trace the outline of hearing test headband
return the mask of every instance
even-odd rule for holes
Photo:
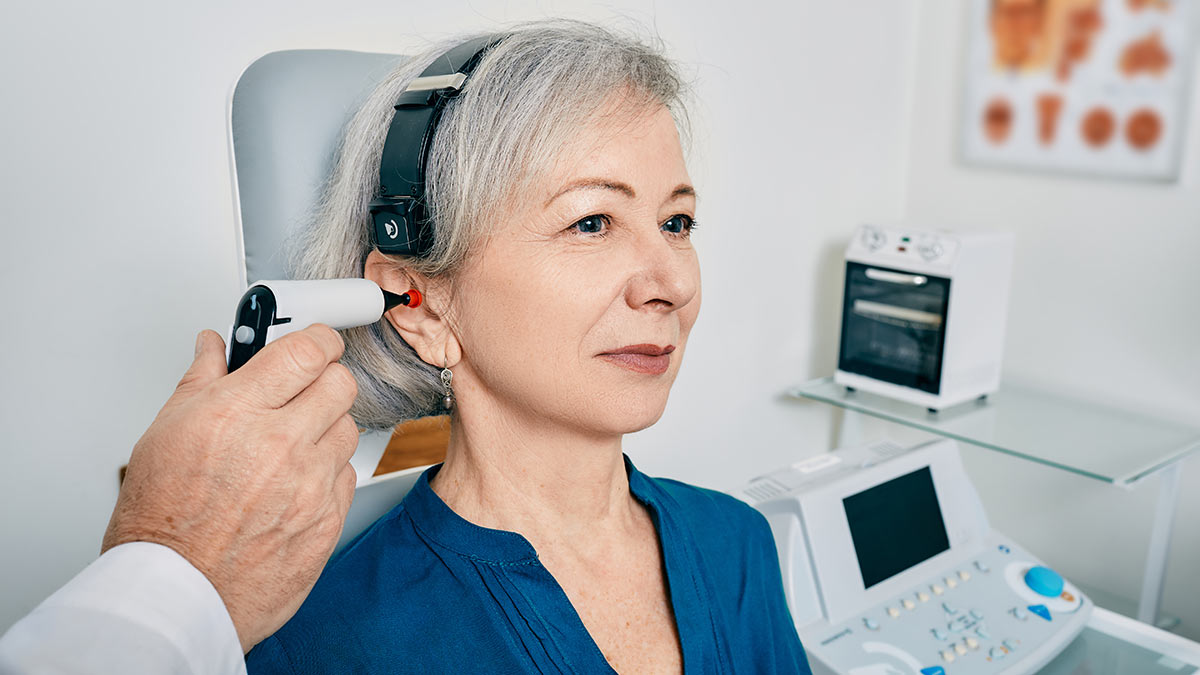
[[[446,105],[458,95],[484,54],[499,38],[492,35],[474,39],[451,49],[432,63],[410,84],[394,106],[395,110],[384,145],[380,167],[380,196],[370,204],[373,242],[382,253],[424,256],[433,247],[434,237],[425,202],[425,178],[428,159],[435,131]]]
[[[371,241],[382,253],[423,256],[432,248],[434,238],[424,202],[427,161],[435,130],[447,103],[458,95],[486,50],[498,41],[499,36],[486,36],[463,43],[438,58],[410,83],[398,100],[385,142],[380,167],[380,197],[369,205],[372,218]],[[389,309],[403,304],[413,309],[423,302],[420,293],[414,289],[396,295],[363,278],[296,281],[258,281],[240,299],[227,345],[228,372],[235,371],[271,341],[315,323],[323,323],[338,330],[375,323]]]

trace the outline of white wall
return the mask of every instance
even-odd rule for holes
[[[643,469],[717,487],[733,487],[753,475],[825,448],[830,414],[821,405],[790,403],[779,396],[785,386],[832,371],[841,274],[837,256],[856,222],[900,216],[904,202],[909,74],[916,0],[831,3],[808,0],[771,6],[662,0],[651,5],[628,0],[591,7],[580,1],[386,3],[382,0],[167,3],[115,0],[108,2],[10,3],[0,27],[1,228],[0,285],[0,543],[0,631],[94,558],[117,491],[117,470],[190,361],[193,337],[202,327],[225,329],[238,295],[225,118],[226,97],[242,67],[264,53],[278,49],[328,47],[411,53],[428,39],[514,20],[559,15],[601,19],[619,14],[655,27],[676,57],[693,65],[699,101],[694,175],[701,197],[699,244],[704,272],[706,303],[668,413],[659,426],[630,440],[629,448]]]
[[[957,160],[963,39],[966,1],[930,0],[920,4],[908,172],[907,218],[912,222],[980,229],[1003,229],[1016,232],[1017,247],[1004,376],[1034,382],[1083,398],[1200,426],[1200,137],[1195,101],[1190,109],[1191,133],[1184,154],[1184,177],[1177,184],[1154,184],[966,167]],[[964,453],[996,528],[1013,536],[1073,580],[1137,599],[1159,480],[1155,478],[1129,492],[1055,470],[977,450]],[[1183,619],[1182,634],[1200,637],[1200,457],[1184,463],[1163,610]],[[1199,81],[1192,86],[1193,100],[1200,96]]]

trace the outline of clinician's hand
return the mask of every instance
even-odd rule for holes
[[[195,361],[135,448],[101,550],[131,541],[155,542],[174,549],[208,577],[223,598],[245,651],[278,629],[294,614],[313,586],[336,543],[353,496],[356,476],[348,462],[357,444],[358,430],[347,412],[358,391],[349,370],[337,362],[344,348],[341,336],[326,326],[316,325],[274,341],[234,373],[227,375],[223,339],[211,330],[198,336]]]

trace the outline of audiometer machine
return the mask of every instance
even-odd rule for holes
[[[753,480],[738,494],[767,516],[777,545],[789,608],[814,672],[856,675],[903,673],[912,675],[1030,673],[1047,663],[1073,640],[1086,625],[1094,604],[1073,585],[1010,539],[991,529],[980,500],[962,467],[956,442],[944,438],[909,449],[885,442],[823,454]]]

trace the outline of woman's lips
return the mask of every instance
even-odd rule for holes
[[[615,364],[635,372],[658,375],[666,372],[670,364],[670,355],[676,348],[672,345],[661,347],[651,344],[640,344],[627,346],[613,351],[602,353],[599,356]]]

